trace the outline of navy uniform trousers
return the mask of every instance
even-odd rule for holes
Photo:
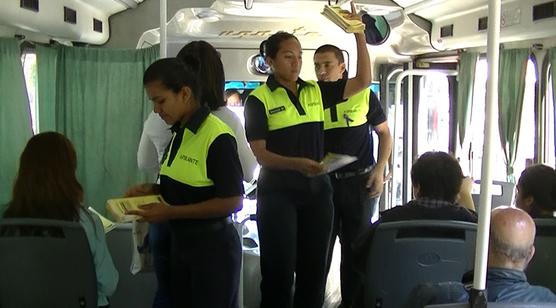
[[[350,307],[353,301],[356,292],[360,286],[360,278],[354,268],[352,244],[361,232],[369,227],[372,216],[377,209],[378,198],[370,198],[366,186],[369,174],[369,171],[358,175],[342,178],[342,174],[338,174],[339,179],[332,173],[331,180],[334,191],[333,199],[334,203],[334,219],[329,251],[328,271],[330,268],[333,250],[337,235],[339,237],[341,246],[341,255],[340,274],[342,301],[342,307]]]
[[[321,308],[324,301],[324,296],[328,250],[333,216],[332,191],[328,174],[310,178],[304,176],[297,172],[289,171],[282,171],[263,169],[259,177],[257,197],[257,223],[261,248],[261,270],[262,276],[261,289],[262,297],[261,308],[267,308],[271,307],[282,308],[297,307],[295,308]],[[292,300],[294,276],[295,271],[295,292]]]

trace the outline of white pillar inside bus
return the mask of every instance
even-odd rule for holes
[[[482,166],[481,171],[480,202],[477,237],[476,242],[474,276],[473,289],[478,290],[486,290],[486,279],[490,223],[492,194],[491,190],[492,182],[491,165],[492,157],[491,144],[497,144],[498,141],[494,139],[494,130],[497,125],[497,118],[493,108],[498,102],[499,51],[501,7],[501,0],[489,0],[488,32],[487,41],[487,60],[488,64],[487,91],[485,122],[485,134],[483,148]]]
[[[384,200],[383,207],[385,208],[380,208],[380,211],[387,210],[385,209],[391,208],[391,203],[393,202],[391,198],[392,192],[394,189],[394,183],[391,177],[391,179],[386,186],[384,193]],[[385,86],[388,87],[391,79],[397,74],[403,71],[401,68],[397,68],[388,74],[386,79]],[[389,163],[388,168],[388,172],[392,177],[394,171],[393,158],[395,154],[392,148],[390,155]],[[395,120],[389,119],[389,125],[395,125]]]
[[[397,138],[398,129],[396,129],[397,125],[396,121],[397,117],[397,111],[401,103],[401,84],[404,78],[408,76],[416,76],[434,75],[451,76],[455,76],[459,73],[455,70],[446,70],[424,69],[410,69],[402,72],[397,76],[396,81],[395,93],[394,116],[394,120],[390,123],[394,123],[393,127],[392,162],[392,182],[395,186],[396,172]],[[395,201],[396,188],[393,185],[393,189],[390,192],[390,200],[391,202],[389,208],[392,208]],[[411,126],[410,128],[409,132],[411,132]],[[410,154],[409,157],[413,157]]]
[[[159,57],[162,58],[166,58],[167,56],[167,0],[159,0],[160,2],[160,9],[159,7],[160,15],[160,48]]]

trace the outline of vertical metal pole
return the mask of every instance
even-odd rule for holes
[[[492,145],[498,144],[498,140],[494,140],[494,130],[497,126],[497,116],[494,111],[494,107],[498,104],[498,90],[499,56],[500,23],[501,13],[501,0],[489,0],[488,32],[487,51],[488,72],[487,83],[487,93],[485,123],[485,135],[483,151],[481,177],[479,219],[476,247],[473,289],[478,291],[485,290],[486,286],[486,277],[488,253],[492,193],[491,192],[492,178],[490,162],[492,161]]]
[[[160,0],[160,54],[160,58],[166,58],[167,56],[167,0]]]

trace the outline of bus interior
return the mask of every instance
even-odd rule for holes
[[[85,190],[85,203],[105,215],[105,200],[123,195],[126,187],[146,179],[147,175],[136,168],[136,154],[143,121],[152,108],[141,84],[143,70],[163,52],[171,58],[188,42],[204,39],[217,49],[224,65],[226,81],[225,90],[238,90],[242,103],[229,107],[244,123],[243,104],[251,91],[266,81],[269,69],[260,50],[261,42],[276,31],[287,31],[298,37],[303,49],[301,79],[314,80],[313,53],[321,44],[333,44],[342,48],[350,77],[356,72],[356,46],[351,34],[345,32],[322,15],[324,5],[337,4],[349,9],[348,1],[312,0],[187,0],[3,0],[0,4],[0,64],[12,43],[19,47],[21,67],[1,78],[0,132],[0,206],[10,201],[12,183],[17,171],[17,160],[28,138],[36,133],[52,130],[64,133],[75,143],[78,156],[78,176]],[[410,170],[418,156],[428,151],[445,151],[458,158],[464,174],[474,178],[473,194],[476,207],[481,208],[479,199],[485,134],[486,83],[490,74],[486,57],[489,8],[488,0],[361,0],[356,2],[357,10],[371,16],[375,22],[367,28],[367,46],[372,62],[372,89],[380,99],[394,142],[389,168],[391,176],[380,199],[380,211],[407,203],[412,197]],[[524,168],[535,163],[556,166],[555,101],[556,63],[556,0],[501,0],[500,38],[501,67],[508,62],[505,76],[524,76],[518,90],[503,85],[504,75],[500,73],[499,95],[512,95],[517,90],[523,98],[493,108],[498,119],[492,144],[492,207],[514,204],[515,184]],[[150,307],[156,282],[153,272],[133,275],[128,272],[131,249],[130,227],[126,224],[107,234],[109,247],[120,272],[120,284],[110,307]],[[258,237],[253,215],[256,211],[256,181],[245,183],[246,193],[243,208],[235,217],[243,238],[242,307],[258,307],[260,275],[258,265]],[[336,307],[339,302],[339,252],[335,251],[332,271],[328,279],[325,307]],[[536,275],[556,293],[556,277],[540,271]],[[556,264],[556,255],[545,253],[543,262]],[[137,64],[127,72],[119,65],[129,61]],[[525,65],[511,65],[522,60]],[[8,64],[1,70],[8,72]],[[552,233],[552,246],[556,239]]]

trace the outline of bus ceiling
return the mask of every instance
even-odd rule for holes
[[[303,48],[311,50],[325,43],[342,45],[348,51],[355,49],[352,38],[320,14],[328,0],[312,1],[294,1],[260,0],[247,1],[167,0],[168,30],[167,34],[169,45],[181,45],[192,40],[205,39],[220,48],[258,48],[260,41],[279,30],[292,32],[299,37]],[[47,42],[51,39],[69,43],[74,42],[103,46],[109,48],[139,48],[159,44],[159,0],[23,0],[18,1],[1,1],[0,6],[0,36],[23,35],[30,40]],[[356,2],[359,10],[366,11],[371,18],[377,39],[371,50],[375,63],[407,62],[412,56],[439,51],[473,47],[486,46],[486,30],[488,26],[487,0],[361,0]],[[547,12],[541,8],[554,0],[502,0],[501,43],[555,37],[552,29],[556,28],[556,17],[538,13]],[[350,5],[340,0],[346,9]]]

